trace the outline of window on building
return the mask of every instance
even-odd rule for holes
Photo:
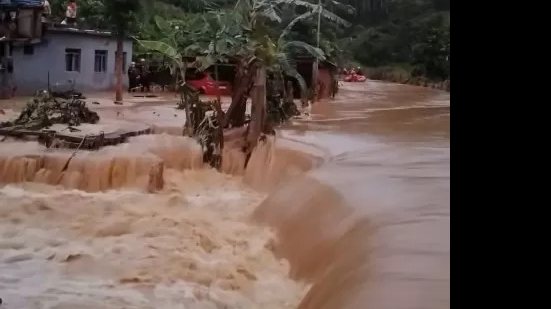
[[[105,50],[96,50],[95,52],[94,71],[97,72],[106,72],[107,64],[107,51]]]
[[[126,72],[127,68],[127,52],[123,52],[123,69],[122,67],[123,72]],[[116,58],[117,53],[115,50],[115,60]],[[115,62],[115,71],[116,69],[116,60]]]
[[[33,55],[34,53],[34,46],[32,45],[24,45],[23,48],[23,54],[26,55]]]
[[[79,49],[66,49],[65,53],[66,53],[65,57],[66,67],[66,71],[70,71],[79,72],[80,70],[81,54],[81,50]]]

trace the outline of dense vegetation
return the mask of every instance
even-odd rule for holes
[[[422,75],[432,80],[449,80],[450,31],[449,0],[342,0],[338,1],[322,0],[324,9],[337,15],[350,22],[350,25],[334,22],[330,19],[322,19],[321,24],[321,38],[320,47],[329,59],[343,66],[359,65],[371,68],[379,68],[368,72],[387,72],[403,75],[403,79]],[[147,9],[136,12],[136,23],[130,24],[128,30],[145,39],[156,39],[154,16],[158,15],[170,19],[175,19],[191,13],[206,15],[208,11],[233,7],[237,0],[152,0],[140,2]],[[106,4],[123,0],[79,0],[79,22],[87,26],[103,28],[105,24],[105,16]],[[297,23],[288,37],[289,40],[300,41],[316,46],[316,27],[317,19],[313,15]],[[285,7],[286,11],[281,13],[282,19],[281,24],[286,24],[308,11],[304,6]],[[53,1],[54,15],[63,16],[64,1]],[[310,0],[300,1],[291,0],[287,2],[309,2],[317,5],[318,0]]]
[[[185,109],[186,120],[182,133],[197,138],[204,150],[204,160],[219,168],[225,142],[224,130],[232,128],[244,129],[234,145],[249,156],[256,145],[266,135],[275,133],[272,127],[298,113],[293,98],[293,82],[299,83],[302,103],[317,101],[322,83],[307,84],[302,75],[298,73],[295,61],[298,56],[306,55],[317,61],[327,59],[343,66],[360,64],[368,68],[367,72],[370,77],[397,81],[418,83],[419,79],[439,81],[449,80],[449,0],[181,0],[79,0],[79,24],[84,27],[107,28],[118,38],[116,65],[117,86],[116,101],[122,101],[122,41],[125,36],[132,35],[136,38],[137,53],[146,52],[157,57],[170,69],[174,87],[180,94],[179,108]],[[231,60],[235,66],[236,75],[232,90],[231,104],[226,111],[222,111],[220,96],[215,100],[207,102],[200,101],[198,91],[186,84],[188,68],[203,70],[214,67],[214,86],[218,89],[218,67]],[[55,16],[63,16],[63,5],[56,1],[53,10]],[[336,76],[332,70],[329,85],[335,91]],[[248,99],[252,102],[250,118],[245,117]],[[312,80],[316,80],[317,66],[313,65]]]
[[[425,76],[434,80],[442,80],[449,79],[450,27],[450,0],[342,0],[356,7],[356,14],[352,21],[355,25],[351,35],[340,40],[339,45],[345,54],[343,61],[355,60],[361,64],[371,67],[377,67],[392,66],[400,68],[414,76]]]

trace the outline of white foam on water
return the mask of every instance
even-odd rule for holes
[[[289,266],[286,261],[275,258],[269,248],[275,235],[267,228],[249,222],[249,216],[264,196],[245,187],[238,178],[206,169],[185,171],[169,170],[165,173],[166,187],[160,193],[150,194],[137,190],[116,190],[94,193],[64,189],[36,183],[11,184],[0,188],[0,289],[5,308],[275,308],[296,308],[308,287],[288,278]]]

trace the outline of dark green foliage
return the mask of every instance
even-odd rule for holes
[[[102,0],[104,8],[102,13],[104,14],[104,22],[107,22],[108,26],[119,35],[124,35],[135,29],[137,13],[142,7],[142,0]]]
[[[449,0],[341,0],[337,1],[321,0],[325,11],[330,13],[321,20],[321,34],[320,47],[329,60],[342,64],[358,62],[368,67],[391,66],[405,64],[412,67],[411,74],[421,75],[434,79],[449,79],[449,51],[450,47],[449,28]],[[179,20],[186,21],[195,15],[206,20],[212,27],[217,36],[213,41],[220,41],[220,37],[228,36],[230,28],[220,31],[215,28],[217,12],[235,12],[236,0],[79,0],[79,25],[113,30],[122,29],[145,40],[159,40],[164,34],[159,32],[154,16],[161,16],[166,20]],[[279,5],[274,12],[263,11],[264,16],[275,15],[282,19],[278,22],[269,18],[256,27],[275,41],[284,26],[303,14],[313,11],[319,0],[289,0],[289,4]],[[290,33],[286,35],[286,41],[301,41],[316,47],[316,13],[295,23]],[[52,1],[54,14],[63,20],[66,1]],[[292,48],[287,51],[291,57],[307,54],[301,49]],[[353,24],[346,28],[346,22],[331,20],[331,14],[340,16]],[[146,10],[136,10],[140,3]]]
[[[395,66],[399,64],[413,67],[410,73],[414,76],[425,76],[431,79],[438,80],[449,79],[450,28],[449,9],[449,0],[404,0],[366,1],[360,4],[363,1],[344,0],[346,2],[356,6],[357,10],[356,20],[357,24],[354,28],[351,36],[340,40],[341,47],[345,52],[341,54],[347,60],[355,60],[370,67]]]
[[[420,36],[422,38],[412,47],[413,57],[413,63],[416,67],[416,71],[413,72],[414,75],[421,75],[436,79],[445,79],[449,78],[450,69],[449,65],[450,43],[449,25],[446,27],[442,27],[438,25],[434,25],[424,29]]]
[[[145,14],[139,10],[144,6],[149,7],[153,1],[147,0],[77,0],[77,23],[78,27],[94,29],[119,31],[123,28],[126,33],[126,31],[135,32],[138,28],[138,23],[134,22],[140,19],[138,14]],[[65,12],[68,1],[63,0],[61,1],[51,1],[52,11],[52,21],[57,22],[61,22],[65,17]]]

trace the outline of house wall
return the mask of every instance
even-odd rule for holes
[[[332,86],[333,87],[330,67],[322,64],[320,64],[318,68],[318,82],[320,86],[318,95],[318,99],[323,99],[331,97]],[[303,61],[297,64],[297,71],[301,74],[309,88],[313,87],[312,86],[312,73],[313,61]],[[294,84],[295,99],[300,97],[300,88],[297,81]]]
[[[12,54],[14,66],[14,72],[13,76],[18,95],[34,93],[37,89],[47,89],[49,71],[51,87],[57,84],[66,85],[73,81],[75,82],[75,88],[82,92],[114,90],[115,81],[115,61],[116,41],[112,38],[86,34],[64,33],[48,32],[42,42],[34,45],[34,51],[32,55],[24,55],[24,46],[14,46]],[[80,66],[80,72],[66,72],[65,48],[81,49]],[[107,50],[107,63],[106,72],[94,72],[95,50]],[[132,53],[132,41],[126,40],[123,47],[126,54],[126,67],[131,63]],[[125,87],[128,83],[127,74],[123,74]]]

